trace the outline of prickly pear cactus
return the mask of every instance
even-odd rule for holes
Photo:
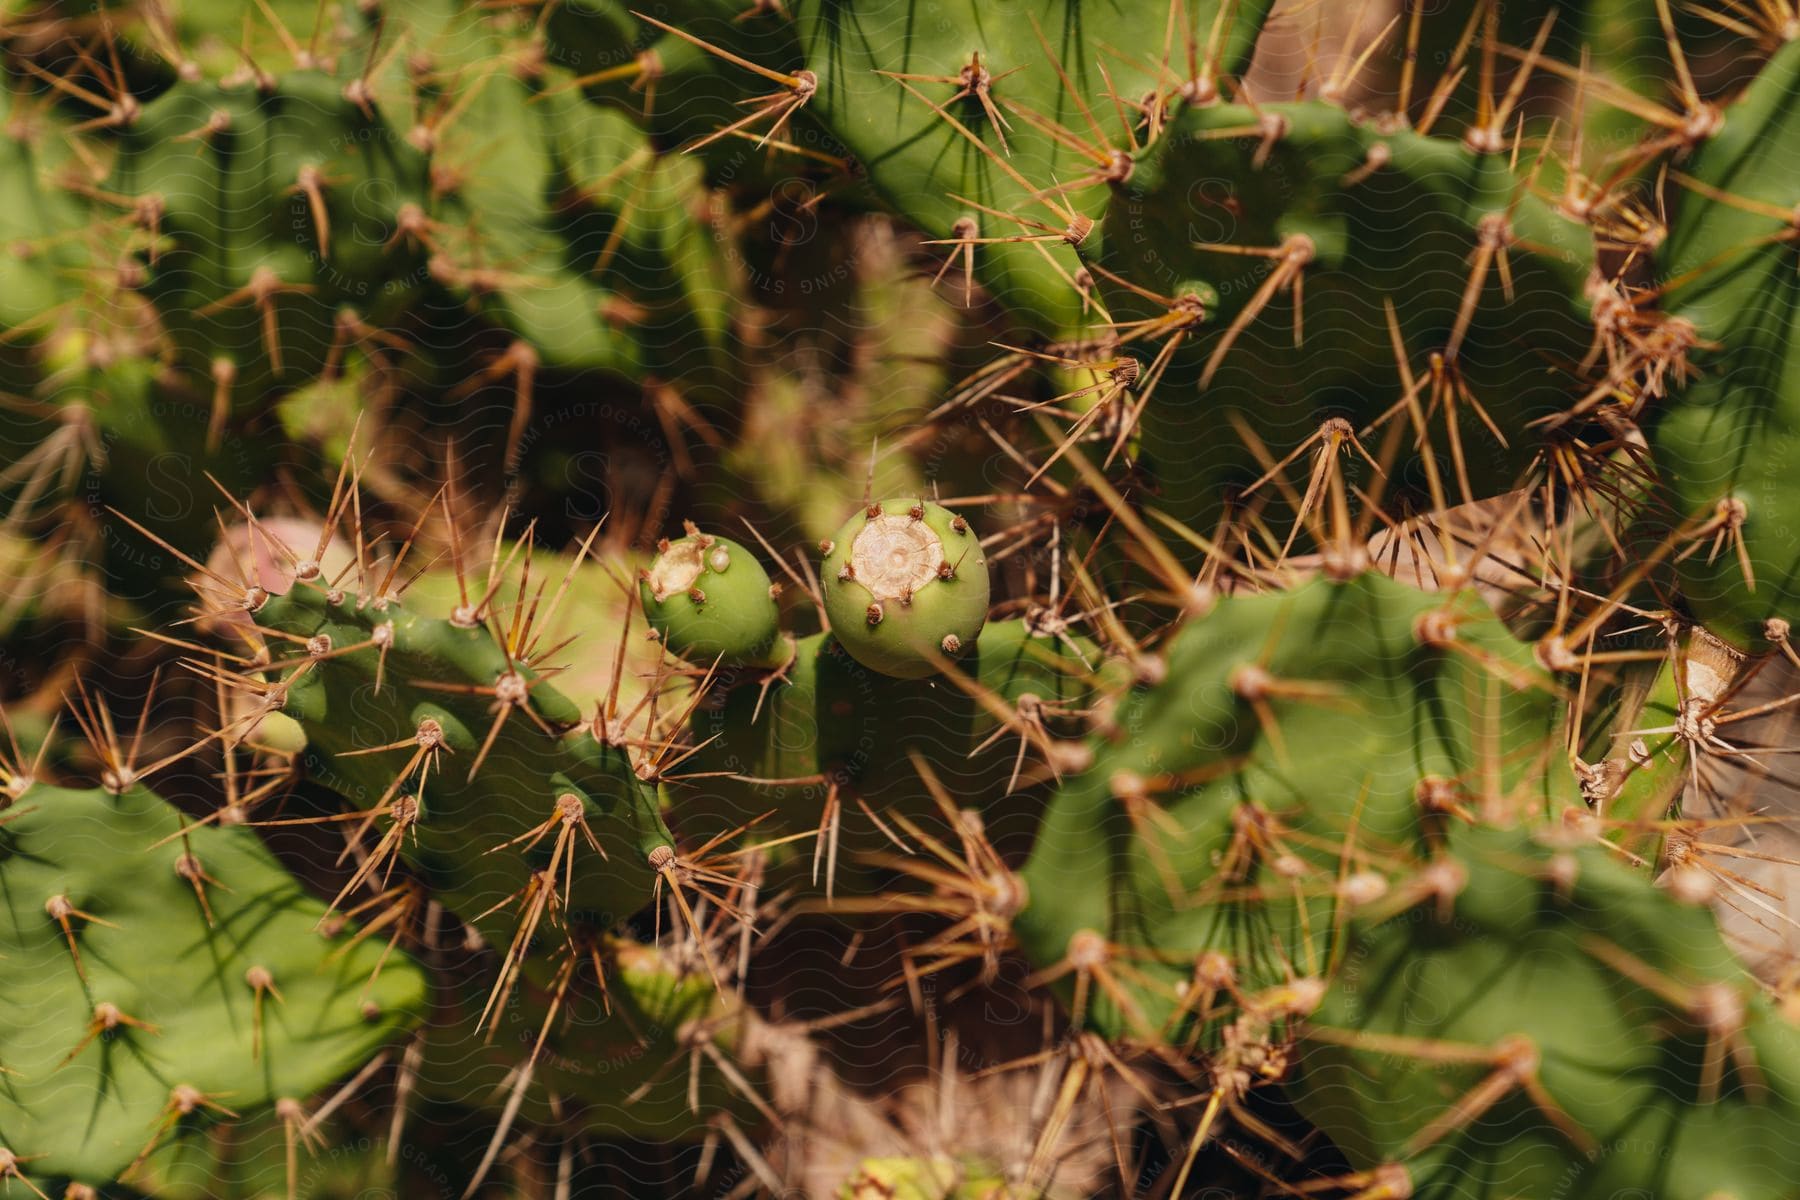
[[[639,589],[647,620],[673,654],[701,665],[775,667],[792,652],[782,639],[776,598],[779,591],[752,553],[740,544],[691,528],[681,539],[659,543],[657,555],[643,576]]]
[[[1457,848],[1467,874],[1436,920],[1353,916],[1334,985],[1302,1027],[1298,1074],[1301,1108],[1358,1161],[1399,1167],[1418,1192],[1464,1190],[1504,1178],[1509,1185],[1601,1197],[1635,1189],[1670,1195],[1773,1195],[1796,1162],[1787,1133],[1800,1118],[1792,1079],[1794,1031],[1767,1003],[1723,942],[1705,907],[1681,905],[1594,846],[1542,845],[1517,835],[1470,835]],[[1552,978],[1562,1003],[1547,1006],[1534,998]]]
[[[1414,864],[1413,888],[1456,872],[1433,859],[1449,827],[1472,820],[1553,822],[1575,802],[1573,778],[1547,753],[1557,720],[1554,685],[1519,643],[1475,601],[1433,597],[1376,574],[1341,583],[1319,579],[1289,593],[1228,598],[1169,645],[1164,680],[1121,697],[1087,770],[1065,782],[1052,801],[1023,878],[1032,898],[1013,926],[1028,956],[1071,973],[1066,987],[1086,993],[1102,1026],[1148,1034],[1181,1022],[1173,991],[1202,955],[1224,956],[1244,987],[1272,987],[1292,974],[1315,975],[1333,958],[1334,916],[1368,891],[1388,892],[1388,876],[1364,855]],[[1161,988],[1088,991],[1110,956],[1140,954],[1133,977],[1165,977]],[[1076,871],[1085,872],[1090,886],[1067,886]]]
[[[873,503],[845,523],[826,549],[821,567],[826,611],[838,640],[851,657],[872,670],[899,678],[914,678],[933,673],[937,662],[961,655],[963,648],[974,644],[985,619],[990,595],[986,566],[977,537],[967,520],[935,503],[914,497]]]
[[[20,0],[0,5],[0,1193],[81,1197],[788,1195],[834,1200],[1076,1200],[1099,1196],[1783,1200],[1800,1168],[1800,796],[1787,763],[1800,710],[1793,371],[1800,21],[1790,2],[1154,0],[1149,4],[691,0],[663,5]]]
[[[1792,144],[1796,85],[1800,87],[1800,51],[1791,45],[1771,59],[1752,85],[1721,114],[1724,126],[1680,172],[1678,212],[1672,215],[1666,270],[1671,304],[1667,321],[1705,350],[1695,355],[1694,378],[1657,426],[1657,447],[1666,457],[1673,502],[1681,513],[1712,524],[1722,545],[1684,558],[1683,583],[1698,615],[1723,636],[1748,649],[1770,645],[1769,621],[1790,622],[1800,615],[1794,601],[1796,559],[1792,541],[1795,494],[1786,468],[1795,444],[1792,290],[1795,171],[1781,147]]]
[[[0,874],[8,900],[3,936],[9,968],[30,973],[34,986],[9,992],[1,1059],[8,1068],[6,1094],[0,1101],[0,1135],[36,1176],[92,1185],[129,1174],[163,1144],[211,1124],[297,1103],[349,1070],[424,1016],[424,977],[405,957],[383,962],[382,948],[343,926],[323,928],[324,904],[306,894],[247,829],[188,828],[176,808],[142,785],[113,794],[36,784],[18,791],[0,829]]]
[[[394,604],[300,587],[267,601],[254,616],[306,652],[293,676],[275,685],[281,710],[306,732],[310,771],[334,790],[366,806],[363,819],[385,827],[380,856],[411,855],[429,873],[494,936],[512,920],[503,913],[509,896],[543,876],[571,868],[575,854],[589,854],[617,864],[606,872],[579,872],[580,890],[564,891],[557,903],[595,911],[606,925],[643,905],[654,879],[651,857],[671,844],[648,788],[636,776],[622,749],[599,739],[576,708],[524,662],[524,646],[504,647],[478,621],[419,617]],[[390,864],[371,859],[369,873]]]

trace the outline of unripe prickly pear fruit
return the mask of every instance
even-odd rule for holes
[[[53,334],[43,345],[42,362],[46,372],[53,375],[77,372],[87,366],[94,343],[93,336],[84,330],[72,329]]]
[[[724,666],[778,666],[792,652],[787,641],[781,637],[775,585],[750,550],[731,540],[703,533],[689,521],[684,538],[660,543],[658,554],[640,581],[640,593],[648,620],[670,651],[696,664],[711,665],[716,659]]]
[[[917,498],[898,498],[867,506],[849,519],[825,549],[822,584],[833,633],[851,656],[868,668],[899,678],[920,678],[934,673],[939,657],[953,658],[973,646],[985,620],[989,602],[989,578],[979,540],[966,520],[939,505]]]
[[[896,1157],[865,1159],[858,1167],[854,1174],[839,1186],[837,1200],[934,1200],[963,1194],[957,1187],[957,1174],[952,1164],[945,1160]]]

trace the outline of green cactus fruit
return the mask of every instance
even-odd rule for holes
[[[792,658],[793,646],[781,636],[775,586],[753,553],[735,541],[703,533],[690,522],[683,538],[660,541],[655,559],[640,577],[640,594],[647,619],[671,652],[698,665],[775,667]]]
[[[247,1116],[285,1099],[301,1101],[368,1059],[377,1048],[422,1019],[425,979],[405,954],[385,954],[380,939],[351,942],[320,930],[325,907],[288,874],[250,829],[188,824],[175,807],[141,785],[116,794],[37,785],[29,786],[0,817],[0,937],[9,982],[0,991],[0,1143],[36,1177],[104,1185],[154,1148],[231,1114]]]
[[[957,1175],[955,1167],[949,1160],[905,1157],[868,1158],[859,1164],[854,1174],[839,1186],[836,1200],[945,1200],[954,1193]]]
[[[980,541],[966,520],[935,503],[918,498],[898,498],[872,504],[850,518],[827,546],[822,569],[826,611],[838,641],[857,661],[874,670],[902,679],[922,678],[935,672],[941,659],[954,659],[975,644],[987,616],[990,583]]]
[[[1009,1182],[1003,1173],[990,1164],[962,1163],[946,1157],[890,1157],[871,1157],[860,1162],[854,1173],[837,1188],[836,1200],[1035,1200],[1041,1193],[1036,1189]]]

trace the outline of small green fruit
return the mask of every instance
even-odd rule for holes
[[[871,505],[848,520],[825,550],[822,579],[826,611],[838,641],[860,664],[898,678],[919,678],[932,674],[940,657],[954,657],[973,646],[985,620],[989,602],[989,578],[979,540],[965,520],[939,505],[916,498],[899,498]]]
[[[87,331],[79,329],[67,329],[54,334],[43,344],[42,361],[47,374],[58,375],[82,371],[88,366],[95,339]]]
[[[697,664],[710,666],[716,659],[723,666],[778,666],[790,653],[787,642],[781,638],[775,586],[750,550],[728,539],[702,533],[690,522],[685,537],[660,543],[658,555],[640,580],[640,594],[649,621],[672,653]]]
[[[892,1157],[864,1159],[854,1174],[838,1188],[838,1200],[944,1200],[951,1195],[956,1183],[956,1171],[947,1160],[921,1158]]]

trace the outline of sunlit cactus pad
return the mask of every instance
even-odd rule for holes
[[[800,1200],[1791,1200],[1800,1173],[1800,469],[1800,9],[1794,0],[934,0],[669,0],[0,0],[0,1200],[561,1200],[628,1195]]]
[[[0,884],[5,896],[4,951],[10,969],[27,972],[36,986],[8,994],[1,1058],[7,1066],[0,1130],[7,1146],[31,1146],[33,1174],[104,1184],[188,1129],[306,1099],[423,1018],[424,978],[405,956],[381,964],[383,944],[358,938],[353,927],[322,928],[325,906],[302,889],[246,829],[185,828],[178,810],[142,785],[118,794],[35,785],[19,794],[0,829]]]

